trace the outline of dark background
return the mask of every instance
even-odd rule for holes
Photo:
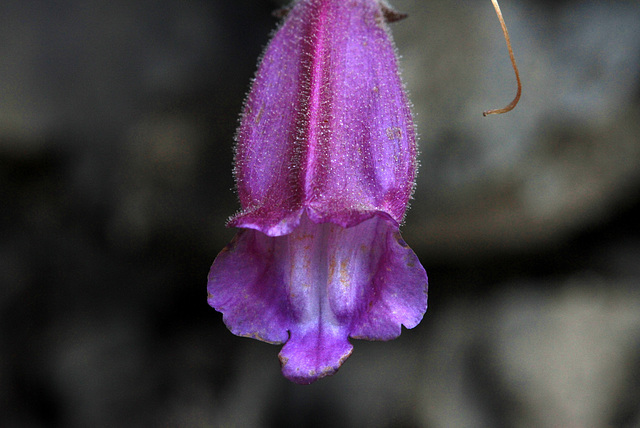
[[[508,103],[516,89],[498,22],[488,1],[393,1],[409,18],[392,26],[420,135],[421,165],[417,189],[402,234],[419,256],[430,277],[429,309],[421,325],[389,343],[354,341],[355,351],[337,375],[310,386],[296,386],[279,375],[278,347],[231,335],[206,300],[206,275],[215,255],[234,235],[223,224],[238,208],[231,171],[233,137],[243,100],[259,56],[277,22],[270,13],[282,3],[264,0],[8,1],[0,2],[0,284],[0,425],[9,427],[84,426],[297,426],[446,427],[557,426],[640,427],[640,117],[640,3],[621,1],[502,1],[524,84],[522,103],[507,116],[482,118],[481,111]]]

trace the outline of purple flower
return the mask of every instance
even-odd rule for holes
[[[400,237],[399,229],[413,188],[416,169],[415,131],[408,102],[398,73],[396,55],[385,21],[399,16],[381,0],[297,0],[265,51],[245,107],[237,137],[235,174],[242,211],[231,219],[228,226],[242,228],[231,243],[217,256],[208,278],[208,303],[223,314],[224,322],[234,334],[285,345],[279,355],[284,376],[297,383],[309,383],[335,372],[353,350],[348,337],[373,340],[390,340],[401,334],[401,325],[411,329],[419,323],[427,307],[427,275],[415,254]]]

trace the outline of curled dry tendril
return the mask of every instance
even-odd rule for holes
[[[513,52],[507,28],[504,20],[497,0],[492,0],[493,5],[501,25],[507,46],[510,58],[515,74],[517,82],[517,92],[515,97],[509,104],[502,108],[489,110],[483,112],[483,116],[487,116],[493,114],[502,114],[510,111],[518,104],[521,94],[522,88],[518,69]]]

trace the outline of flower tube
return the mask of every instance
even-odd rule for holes
[[[390,341],[401,333],[401,325],[411,329],[419,323],[427,307],[427,276],[416,255],[400,237],[399,226],[402,221],[414,186],[416,170],[416,142],[410,107],[398,72],[396,55],[386,21],[398,16],[382,0],[297,0],[266,49],[245,105],[236,140],[235,176],[242,210],[227,225],[241,229],[231,243],[216,257],[208,277],[208,303],[223,314],[224,323],[234,334],[285,345],[279,355],[284,376],[297,383],[309,383],[335,372],[353,350],[348,338]]]

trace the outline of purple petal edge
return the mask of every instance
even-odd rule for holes
[[[377,215],[349,229],[330,223],[315,223],[305,214],[301,215],[300,223],[289,235],[270,237],[259,231],[243,229],[215,260],[209,274],[208,303],[223,314],[224,322],[234,334],[258,339],[271,343],[286,343],[280,353],[283,374],[293,382],[305,384],[334,373],[353,351],[347,337],[372,340],[390,340],[401,334],[401,325],[411,329],[419,323],[427,307],[427,276],[417,257],[401,238],[397,224],[385,214]]]

